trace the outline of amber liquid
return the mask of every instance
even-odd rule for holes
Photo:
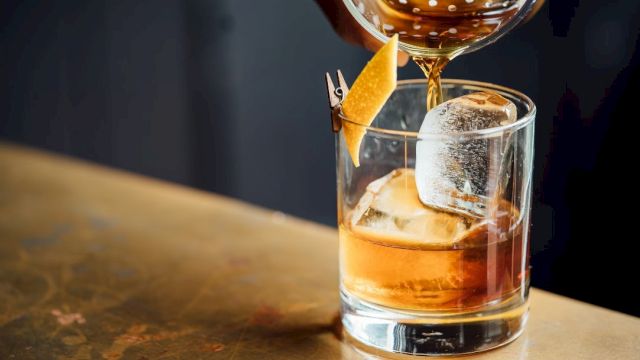
[[[355,2],[363,15],[375,26],[388,37],[398,33],[400,40],[408,49],[413,58],[423,71],[428,80],[427,109],[431,109],[443,100],[440,79],[441,72],[449,61],[473,44],[496,32],[516,15],[523,4],[523,0],[494,1],[490,0],[361,0]]]
[[[339,224],[342,286],[347,292],[371,303],[396,309],[428,311],[459,312],[470,312],[505,303],[516,297],[525,285],[527,273],[527,254],[523,254],[522,224],[518,219],[517,211],[504,201],[487,220],[474,219],[425,207],[418,201],[412,169],[398,169],[396,178],[384,185],[384,199],[374,201],[364,213],[357,214],[357,209],[346,215]]]

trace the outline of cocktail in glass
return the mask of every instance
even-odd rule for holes
[[[513,103],[517,112],[516,120],[507,124],[466,131],[432,132],[418,131],[425,117],[427,80],[402,81],[371,125],[363,128],[366,132],[360,150],[360,167],[355,166],[347,149],[343,129],[336,134],[337,158],[338,218],[340,238],[340,278],[343,324],[348,334],[360,343],[386,351],[426,355],[461,354],[487,350],[510,342],[520,334],[527,319],[529,276],[529,224],[535,107],[531,100],[517,91],[496,85],[463,80],[443,80],[443,100],[477,92],[497,94]],[[340,121],[353,127],[363,126],[342,115]]]

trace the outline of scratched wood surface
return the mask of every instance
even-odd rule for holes
[[[336,230],[210,194],[0,142],[0,359],[353,359],[380,358],[341,339],[336,322],[338,307],[337,278],[337,237]],[[466,359],[639,359],[639,319],[536,290],[532,291],[532,315],[527,331],[519,340],[499,350]]]

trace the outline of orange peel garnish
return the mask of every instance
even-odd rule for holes
[[[398,35],[396,34],[379,50],[367,64],[354,83],[342,105],[343,115],[349,120],[343,122],[343,131],[347,147],[355,166],[359,168],[359,153],[361,144],[366,131],[366,127],[370,125],[395,89],[397,82],[397,69]]]

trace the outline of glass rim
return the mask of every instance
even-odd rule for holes
[[[389,129],[370,125],[366,126],[352,121],[348,118],[340,111],[338,115],[341,121],[347,122],[351,125],[364,128],[369,136],[369,131],[385,137],[399,138],[432,139],[457,139],[461,138],[468,139],[493,137],[502,134],[506,131],[515,131],[528,125],[534,121],[536,113],[536,107],[533,101],[527,96],[521,92],[507,87],[490,83],[471,80],[457,79],[442,79],[442,85],[452,85],[477,87],[478,91],[487,90],[493,90],[499,93],[509,94],[517,98],[522,101],[528,109],[527,113],[520,117],[514,122],[509,124],[477,130],[472,130],[456,132],[420,133],[416,131],[400,130]],[[394,92],[404,87],[419,84],[426,84],[428,79],[410,79],[397,81],[397,86]]]
[[[490,34],[479,41],[474,42],[460,49],[451,49],[450,47],[438,49],[429,49],[427,52],[419,47],[401,42],[399,44],[400,49],[406,52],[411,56],[425,56],[442,55],[454,57],[462,53],[469,53],[477,50],[485,46],[490,45],[509,32],[526,18],[536,0],[524,0],[522,7],[513,19],[497,31]],[[384,43],[388,41],[389,37],[373,25],[359,10],[353,0],[342,0],[348,11],[358,24],[364,28],[371,36]]]

